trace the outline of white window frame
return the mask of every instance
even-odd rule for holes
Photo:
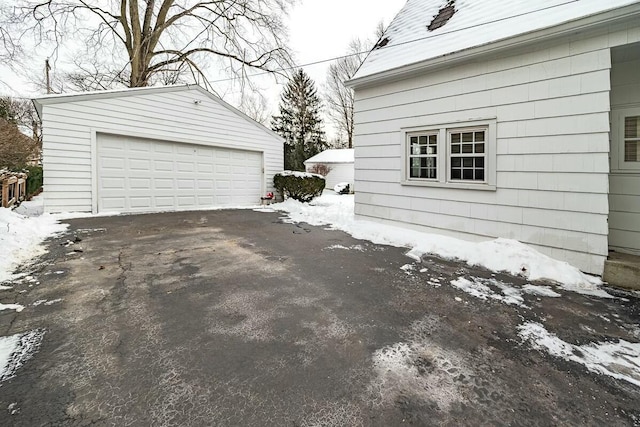
[[[437,181],[439,177],[440,167],[439,165],[440,161],[440,156],[439,154],[441,149],[440,136],[439,132],[429,131],[419,131],[417,132],[409,132],[406,137],[407,151],[407,177],[411,180],[425,180],[433,182]],[[412,158],[434,158],[436,162],[436,178],[411,178],[411,172],[412,167],[410,164]],[[424,135],[428,138],[432,136],[436,136],[436,142],[437,152],[435,155],[431,154],[415,154],[411,153],[411,145],[410,138],[415,137],[419,138]]]
[[[629,162],[625,161],[625,140],[624,136],[625,118],[632,116],[640,116],[640,107],[633,108],[615,109],[612,113],[612,130],[611,135],[612,145],[611,149],[612,161],[612,169],[619,172],[636,173],[640,170],[640,162]]]
[[[401,185],[465,189],[492,191],[496,191],[496,159],[497,141],[496,134],[497,124],[496,117],[478,120],[454,122],[403,128],[400,133],[403,146],[402,155]],[[469,130],[485,130],[485,181],[457,180],[451,179],[451,145],[449,137],[450,132],[468,131]],[[421,134],[433,134],[438,133],[437,172],[437,179],[417,178],[410,178],[410,160],[410,136]]]

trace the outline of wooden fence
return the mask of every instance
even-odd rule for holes
[[[4,175],[0,177],[1,196],[0,205],[5,208],[10,207],[19,202],[24,200],[26,196],[26,179],[20,173],[20,176],[12,175]]]

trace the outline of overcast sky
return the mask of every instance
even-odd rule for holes
[[[289,15],[289,27],[290,47],[294,54],[298,65],[315,62],[345,54],[349,42],[356,37],[363,39],[372,38],[377,24],[382,21],[386,27],[407,0],[387,0],[383,1],[359,0],[300,0]],[[25,97],[38,96],[38,92],[28,80],[12,73],[0,65],[0,78],[5,84],[0,84],[0,94]],[[262,79],[258,84],[270,100],[270,107],[275,113],[278,103],[279,93],[282,88],[275,85],[272,79]],[[324,63],[303,68],[315,80],[319,90],[324,82],[328,63]],[[36,51],[29,53],[33,61],[33,73],[43,72],[47,53]],[[233,91],[227,91],[223,88],[218,88],[222,96],[231,103],[235,103]]]

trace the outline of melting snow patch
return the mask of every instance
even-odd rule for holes
[[[44,299],[35,301],[32,305],[34,306],[38,306],[42,304],[46,305],[50,305],[63,301],[63,299],[61,298],[57,298],[59,299],[49,300]]]
[[[405,272],[405,273],[409,275],[413,275],[413,271],[415,270],[415,266],[412,264],[406,264],[402,266],[399,268]]]
[[[36,353],[40,346],[44,335],[44,330],[37,329],[26,333],[4,337],[0,337],[0,383],[14,377],[18,369]]]
[[[471,278],[474,280],[468,279],[460,276],[457,280],[450,281],[451,285],[471,295],[484,300],[493,299],[511,305],[515,305],[525,307],[521,291],[496,279]],[[496,293],[489,285],[500,288],[501,294]]]
[[[19,304],[4,304],[0,303],[0,311],[7,310],[14,310],[17,312],[21,312],[24,308],[25,307]]]
[[[617,342],[601,342],[582,345],[575,345],[566,342],[546,330],[544,326],[535,322],[529,322],[519,326],[519,335],[523,340],[528,342],[537,350],[545,351],[551,355],[582,364],[590,371],[606,375],[629,382],[640,387],[640,343],[633,343],[623,340]]]
[[[354,219],[354,195],[338,195],[327,193],[309,203],[301,203],[289,198],[281,203],[270,205],[274,209],[286,212],[291,222],[304,222],[315,226],[327,225],[332,229],[343,230],[358,239],[368,240],[374,243],[411,248],[407,255],[414,259],[419,260],[423,254],[434,254],[444,258],[461,260],[472,266],[482,266],[493,271],[501,271],[525,277],[529,280],[550,280],[558,283],[562,288],[584,294],[607,298],[614,298],[599,287],[603,283],[599,278],[587,275],[567,263],[553,259],[518,241],[500,238],[482,242],[471,242],[453,238],[375,222]]]
[[[363,246],[359,245],[344,246],[339,244],[335,244],[327,247],[325,249],[331,250],[336,249],[350,250],[354,250],[362,252],[366,251],[365,250]]]
[[[550,286],[539,286],[529,284],[522,286],[522,289],[525,293],[538,296],[551,297],[560,297],[560,294],[552,290]]]

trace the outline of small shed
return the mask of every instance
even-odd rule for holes
[[[354,149],[328,149],[308,159],[304,163],[307,172],[320,173],[318,169],[321,165],[325,165],[329,170],[325,177],[326,181],[326,188],[331,189],[337,184],[343,182],[349,183],[352,193],[354,188]]]
[[[283,169],[283,140],[276,134],[199,86],[191,85],[179,85],[44,96],[33,101],[43,122],[44,207],[46,212],[112,212],[131,213],[206,209],[216,207],[258,204],[261,196],[272,189],[273,175]]]

